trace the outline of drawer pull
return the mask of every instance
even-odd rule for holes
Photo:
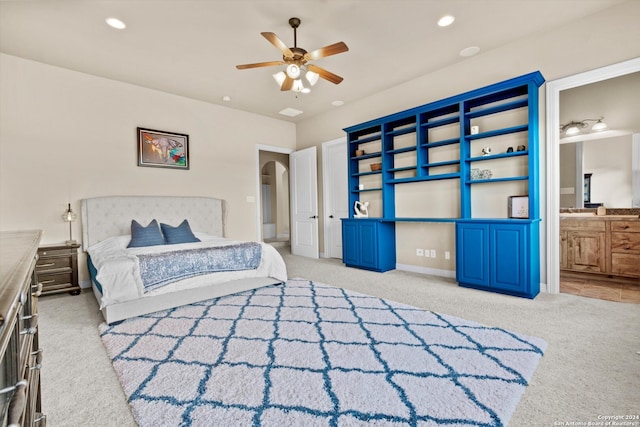
[[[39,417],[33,420],[34,425],[40,425],[40,423],[44,421],[43,426],[46,425],[46,415],[44,414],[39,414]]]
[[[39,365],[42,363],[43,354],[43,350],[41,349],[36,350],[38,351],[31,352],[31,356],[36,356],[36,364]]]
[[[0,389],[0,395],[5,394],[12,392],[21,386],[25,386],[27,385],[27,381],[25,380],[21,380],[13,386],[10,386],[3,389]]]
[[[37,331],[37,327],[30,327],[30,328],[20,331],[20,335],[34,335]]]
[[[38,297],[40,296],[42,292],[43,284],[41,283],[36,284],[38,285],[32,285],[32,295],[36,297]]]
[[[37,264],[36,267],[41,268],[55,266],[55,263],[49,263],[45,264]]]

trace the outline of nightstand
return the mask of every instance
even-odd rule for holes
[[[78,295],[82,289],[79,287],[78,278],[77,249],[81,246],[77,243],[67,244],[54,244],[44,245],[38,248],[38,260],[35,269],[37,274],[38,282],[42,284],[42,295],[47,295],[68,292],[74,295]]]

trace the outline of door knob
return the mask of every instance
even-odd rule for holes
[[[316,215],[314,215],[308,218],[312,219],[316,219],[319,217]]]
[[[329,218],[334,218],[334,216],[332,215],[330,215]]]

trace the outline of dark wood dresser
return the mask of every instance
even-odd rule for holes
[[[39,345],[37,300],[41,290],[35,271],[38,245],[41,237],[41,231],[17,231],[13,232],[0,232],[0,425],[36,426],[41,427],[46,425],[46,419],[41,410],[40,371],[42,360],[42,350]]]
[[[38,247],[38,261],[36,265],[36,270],[38,277],[38,281],[43,285],[42,295],[47,295],[68,292],[74,295],[78,295],[81,290],[78,279],[77,249],[81,246],[77,243],[66,244],[49,244]]]

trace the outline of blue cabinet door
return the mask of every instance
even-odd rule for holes
[[[370,269],[378,269],[379,266],[378,261],[378,255],[379,251],[377,234],[378,235],[378,222],[363,222],[359,224],[360,240],[360,253],[361,257],[359,266]]]
[[[484,224],[466,223],[464,224],[458,224],[456,236],[457,259],[456,270],[457,278],[458,282],[483,286],[489,286],[489,224]]]
[[[343,220],[342,223],[343,255],[343,262],[349,266],[354,266],[359,264],[359,237],[358,226],[355,221],[351,221]]]
[[[519,225],[500,224],[491,226],[490,247],[490,268],[491,286],[504,291],[521,292],[525,290],[527,282],[529,264],[528,259],[528,234],[525,226]]]

